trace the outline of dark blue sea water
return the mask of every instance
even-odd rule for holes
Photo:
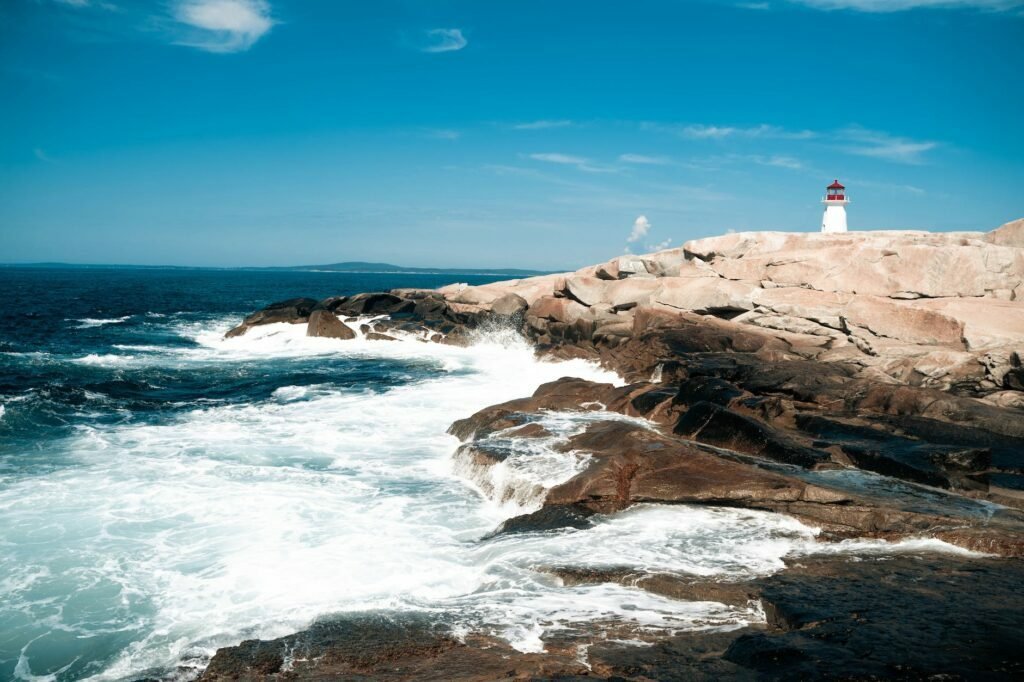
[[[158,269],[0,268],[0,402],[5,406],[0,425],[0,467],[26,467],[25,456],[18,457],[16,466],[7,455],[25,451],[83,424],[159,421],[175,412],[191,409],[198,401],[211,405],[265,400],[278,388],[322,383],[327,375],[334,385],[390,386],[402,381],[415,367],[399,362],[353,362],[347,357],[311,360],[300,356],[289,361],[221,367],[215,363],[166,363],[133,362],[158,351],[198,349],[197,332],[221,328],[274,301],[303,296],[317,298],[402,287],[434,288],[457,281],[479,284],[501,279],[494,276],[413,275]]]
[[[445,431],[452,422],[489,405],[531,394],[539,384],[567,375],[614,382],[619,378],[584,362],[542,363],[514,332],[495,330],[464,349],[409,338],[392,342],[306,338],[303,325],[269,325],[227,341],[222,335],[246,314],[275,300],[404,287],[435,287],[453,280],[443,275],[373,275],[332,273],[0,268],[0,680],[78,680],[193,679],[216,649],[251,637],[282,637],[318,619],[356,611],[420,611],[448,623],[457,632],[481,630],[503,637],[522,651],[541,651],[547,632],[569,633],[595,622],[655,629],[738,627],[763,617],[757,609],[675,601],[618,585],[563,586],[542,569],[545,565],[633,566],[706,575],[748,576],[778,570],[783,555],[811,542],[813,531],[788,518],[734,510],[642,507],[599,521],[594,528],[480,540],[503,519],[538,508],[544,491],[586,467],[587,453],[562,453],[557,445],[595,419],[628,419],[605,413],[550,413],[538,417],[553,437],[517,440],[497,434],[511,456],[490,469],[453,456],[459,443]]]

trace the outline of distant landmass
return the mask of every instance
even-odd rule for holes
[[[521,277],[549,274],[545,271],[522,269],[496,268],[429,268],[407,267],[384,263],[351,261],[323,265],[253,268],[263,270],[288,270],[344,272],[379,273],[404,273],[425,274],[429,273],[450,274],[494,274]]]
[[[550,271],[507,268],[432,268],[408,267],[384,263],[349,261],[337,263],[320,265],[249,267],[158,266],[140,265],[96,264],[75,264],[55,262],[0,264],[0,267],[15,268],[77,268],[84,269],[107,268],[144,269],[223,270],[333,272],[362,273],[486,275],[500,275],[519,278],[546,274]]]

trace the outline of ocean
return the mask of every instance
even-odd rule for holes
[[[730,578],[769,574],[782,568],[782,556],[812,548],[816,531],[786,517],[752,511],[680,506],[642,506],[599,520],[593,528],[485,538],[505,518],[539,508],[544,489],[567,479],[587,465],[587,453],[557,453],[551,448],[595,419],[629,419],[610,413],[547,413],[542,420],[554,437],[509,443],[510,458],[488,471],[467,471],[452,458],[459,441],[445,432],[450,423],[491,404],[531,394],[539,384],[567,375],[621,383],[618,377],[588,362],[542,362],[513,331],[491,330],[466,349],[406,338],[395,342],[306,338],[303,325],[268,325],[227,341],[222,336],[246,314],[278,299],[447,284],[453,276],[193,270],[10,268],[0,270],[0,679],[79,680],[192,679],[218,647],[289,634],[318,619],[358,612],[421,612],[458,632],[483,631],[504,638],[521,651],[540,651],[548,633],[572,634],[601,622],[651,631],[741,627],[764,619],[760,607],[671,600],[618,584],[563,586],[544,566],[621,567]],[[473,284],[498,278],[459,276]]]

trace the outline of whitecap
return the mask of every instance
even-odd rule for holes
[[[92,366],[114,368],[128,367],[136,364],[136,356],[129,355],[107,354],[89,354],[79,358],[70,359],[70,362],[83,365]]]
[[[108,325],[119,324],[131,319],[132,315],[128,315],[118,318],[83,318],[82,319],[68,320],[80,323],[74,327],[77,329],[84,329]]]

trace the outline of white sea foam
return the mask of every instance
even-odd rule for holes
[[[119,324],[131,319],[132,315],[128,315],[117,318],[86,318],[71,320],[69,320],[80,323],[74,327],[80,329],[84,329],[116,324]]]
[[[222,339],[223,330],[188,329],[200,346],[144,356],[95,356],[95,364],[112,362],[231,363],[336,355],[428,363],[437,369],[428,379],[380,392],[313,386],[283,386],[267,402],[198,409],[161,424],[123,424],[80,429],[65,447],[78,464],[38,477],[4,481],[0,494],[0,619],[31,623],[33,640],[22,649],[17,673],[28,680],[41,653],[102,632],[117,632],[133,640],[116,659],[88,672],[99,680],[127,679],[151,668],[170,668],[246,638],[283,636],[326,614],[382,609],[433,612],[461,631],[489,628],[523,651],[539,651],[547,634],[594,622],[658,629],[733,628],[764,618],[756,604],[738,608],[712,603],[675,601],[614,583],[568,587],[539,569],[556,565],[615,566],[713,576],[741,577],[778,571],[786,554],[816,551],[815,530],[786,517],[760,512],[704,508],[643,506],[597,521],[594,529],[513,535],[479,543],[479,538],[521,507],[485,500],[453,471],[452,454],[459,442],[444,432],[450,423],[485,406],[532,393],[537,385],[566,375],[619,384],[616,376],[583,361],[539,362],[525,343],[510,336],[464,349],[408,339],[391,343],[306,338],[302,326],[282,324],[258,328],[237,339]],[[546,487],[570,477],[585,458],[525,447],[508,459],[507,476]],[[624,417],[594,413],[549,413],[542,421],[555,439],[566,437],[594,419]],[[833,551],[863,551],[865,544]]]

